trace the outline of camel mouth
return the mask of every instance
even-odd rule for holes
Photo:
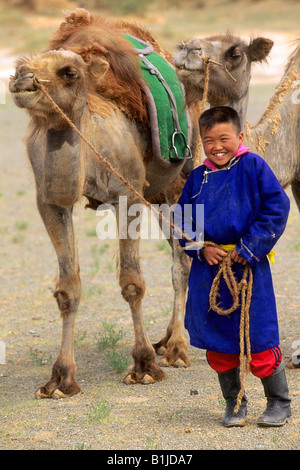
[[[40,90],[36,89],[24,89],[22,90],[15,90],[11,91],[11,94],[15,95],[19,95],[21,96],[23,94],[34,94]]]
[[[24,89],[18,89],[10,90],[12,98],[16,105],[21,108],[27,108],[29,109],[34,107],[40,99],[41,93],[37,88],[34,89],[28,88]]]
[[[180,73],[186,72],[191,73],[195,72],[200,74],[204,72],[204,69],[203,64],[199,64],[198,66],[193,65],[192,67],[186,64],[175,64],[175,66],[176,70]]]
[[[9,91],[14,95],[20,95],[25,93],[28,94],[32,94],[37,92],[38,88],[34,74],[32,71],[25,71],[25,73],[18,73],[17,71],[16,75],[10,77],[9,87]]]

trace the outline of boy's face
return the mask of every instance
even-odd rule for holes
[[[239,146],[243,141],[243,132],[238,133],[237,128],[230,122],[226,123],[218,123],[209,129],[201,128],[201,135],[204,151],[207,157],[219,168],[224,168],[234,156],[237,152]]]

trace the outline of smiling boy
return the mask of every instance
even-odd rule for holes
[[[257,421],[260,426],[283,426],[291,414],[287,383],[279,345],[279,335],[276,306],[269,262],[267,256],[284,231],[289,213],[289,200],[272,171],[260,156],[252,153],[243,144],[243,135],[237,113],[230,107],[215,107],[204,112],[199,119],[201,137],[206,157],[202,165],[192,171],[177,205],[183,215],[185,205],[192,206],[191,217],[182,217],[182,229],[188,235],[195,232],[196,209],[198,204],[204,205],[204,240],[213,242],[219,246],[205,246],[200,250],[186,249],[186,253],[193,258],[189,280],[189,288],[186,309],[185,324],[190,336],[192,346],[207,350],[207,359],[210,366],[217,372],[222,393],[226,401],[224,420],[225,426],[244,426],[247,409],[247,400],[245,395],[238,412],[234,412],[238,394],[241,388],[239,355],[240,351],[239,327],[240,323],[240,307],[225,317],[210,309],[209,296],[212,283],[219,269],[218,265],[225,256],[230,256],[233,262],[232,269],[238,282],[241,280],[245,266],[248,262],[253,274],[253,283],[250,313],[251,372],[261,379],[267,399],[267,408]],[[220,284],[219,306],[225,310],[232,306],[232,295],[223,279]],[[219,245],[233,245],[234,249],[227,253]],[[185,241],[180,238],[180,244],[185,248]]]

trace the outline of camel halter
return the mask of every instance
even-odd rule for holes
[[[212,284],[211,291],[209,296],[210,308],[221,315],[227,315],[233,312],[239,305],[239,297],[241,297],[241,308],[240,327],[239,331],[240,337],[240,356],[241,378],[241,389],[238,395],[235,413],[239,409],[244,391],[244,380],[245,372],[249,371],[251,356],[249,333],[249,309],[251,300],[253,280],[252,271],[248,264],[245,266],[242,280],[238,284],[235,278],[231,268],[232,261],[229,253],[219,264],[219,270]],[[48,99],[57,112],[70,126],[91,149],[100,159],[107,169],[112,173],[139,199],[151,210],[155,211],[160,219],[163,220],[181,235],[181,237],[194,245],[195,249],[199,249],[206,246],[219,246],[211,242],[204,242],[204,245],[191,239],[172,223],[137,191],[111,164],[107,159],[103,157],[97,149],[86,138],[67,115],[63,111],[54,101],[44,86],[41,82],[48,82],[48,80],[42,80],[35,76],[37,85]],[[233,298],[233,304],[231,308],[225,311],[219,308],[217,301],[221,277],[223,276]],[[201,108],[204,112],[207,99],[209,79],[209,63],[212,62],[209,58],[205,58],[205,84]],[[246,370],[244,363],[244,340],[246,340]],[[226,246],[220,247],[226,250]]]

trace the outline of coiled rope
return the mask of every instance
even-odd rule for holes
[[[234,411],[238,412],[245,389],[244,381],[246,373],[250,372],[251,353],[250,334],[249,330],[250,322],[250,318],[249,313],[252,294],[253,282],[253,274],[248,262],[244,267],[242,279],[238,283],[232,270],[232,266],[233,262],[230,255],[231,251],[219,262],[219,267],[218,272],[213,281],[210,292],[209,299],[210,308],[220,315],[225,316],[230,314],[240,307],[240,323],[239,330],[240,352],[240,362],[241,388],[238,395],[236,406]],[[226,284],[229,290],[233,300],[232,306],[226,310],[219,307],[218,301],[221,278],[224,278]],[[203,246],[211,246],[218,247],[218,245],[212,242],[206,241]],[[246,344],[246,366],[245,363],[245,342]],[[226,250],[226,246],[221,248]]]

